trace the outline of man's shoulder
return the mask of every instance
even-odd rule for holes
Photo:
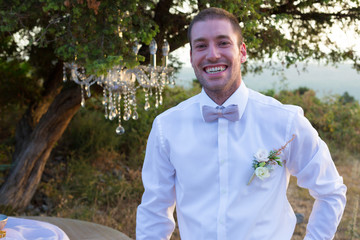
[[[285,104],[282,103],[278,100],[272,97],[268,96],[265,95],[256,91],[249,89],[249,97],[248,104],[264,109],[267,109],[271,111],[276,111],[274,112],[280,111],[287,112],[291,114],[300,113],[298,112],[303,113],[303,111],[301,107],[295,105]]]

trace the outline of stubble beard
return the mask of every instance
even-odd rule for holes
[[[241,82],[241,78],[240,65],[238,71],[234,71],[230,73],[229,79],[225,80],[223,80],[223,84],[218,84],[212,85],[211,82],[212,80],[206,79],[198,69],[194,71],[195,75],[207,94],[211,99],[219,105],[222,105],[237,89],[240,86]]]

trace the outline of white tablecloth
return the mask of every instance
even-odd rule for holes
[[[40,221],[19,218],[13,217],[8,217],[7,223],[4,229],[2,229],[6,231],[6,238],[3,240],[70,240],[63,230],[56,226],[52,224]]]

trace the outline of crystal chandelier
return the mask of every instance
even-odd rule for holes
[[[103,88],[103,103],[105,111],[105,118],[111,120],[118,118],[118,126],[115,132],[120,135],[124,133],[126,129],[121,125],[122,120],[127,121],[131,118],[135,120],[138,118],[136,95],[137,89],[142,88],[145,94],[145,104],[144,108],[146,111],[150,109],[149,97],[155,95],[155,106],[156,108],[163,103],[162,93],[165,85],[171,84],[175,84],[173,77],[173,68],[167,66],[168,62],[169,44],[164,40],[162,51],[162,66],[156,66],[156,57],[157,45],[154,39],[150,43],[150,65],[140,65],[134,68],[130,69],[123,66],[116,66],[107,72],[107,74],[99,77],[92,75],[87,75],[84,68],[74,63],[64,63],[63,70],[63,80],[67,81],[68,77],[73,81],[81,86],[81,106],[85,107],[85,94],[91,98],[90,86],[96,83]],[[141,45],[136,41],[132,51],[137,55]],[[69,75],[67,77],[67,71],[69,71]]]

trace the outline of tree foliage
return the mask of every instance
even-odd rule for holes
[[[201,0],[123,0],[119,1],[109,0],[33,0],[23,1],[15,0],[9,1],[1,0],[1,40],[11,37],[15,32],[23,39],[27,39],[29,43],[25,50],[50,46],[57,59],[64,61],[76,61],[86,66],[89,72],[101,73],[111,66],[121,62],[131,67],[137,62],[131,50],[135,40],[149,45],[150,40],[156,36],[157,40],[168,39],[172,51],[187,43],[186,34],[187,28],[193,15],[200,10],[209,6],[222,7],[233,13],[238,17],[242,27],[249,54],[254,59],[262,59],[272,56],[276,53],[283,53],[282,59],[288,64],[292,64],[297,61],[302,61],[309,58],[322,59],[332,62],[337,62],[351,59],[358,65],[358,58],[352,49],[341,49],[324,34],[336,23],[343,28],[353,25],[359,33],[357,25],[360,15],[360,4],[358,0],[323,0],[319,1],[307,0],[296,1],[292,0],[243,1],[235,0],[215,0],[210,2]],[[16,48],[12,47],[9,54],[9,47],[14,45],[13,39],[8,40],[8,44],[2,44],[1,52],[7,52],[3,56],[19,55]],[[325,44],[329,50],[322,49],[321,44]],[[144,46],[140,53],[148,53]]]
[[[1,1],[2,9],[1,13],[2,19],[2,25],[1,27],[2,37],[11,36],[15,33],[28,44],[25,51],[31,52],[31,49],[36,48],[51,47],[57,58],[63,61],[76,61],[86,66],[89,71],[99,70],[103,70],[112,65],[122,63],[131,65],[135,60],[131,50],[134,38],[142,42],[149,43],[152,37],[156,34],[157,28],[154,22],[148,14],[143,14],[145,8],[150,8],[154,4],[149,1],[139,4],[139,1],[128,0],[122,1],[86,1],[80,0],[76,1],[64,0],[66,1],[52,0],[30,0],[28,1]],[[12,54],[20,54],[17,52],[12,52]]]

